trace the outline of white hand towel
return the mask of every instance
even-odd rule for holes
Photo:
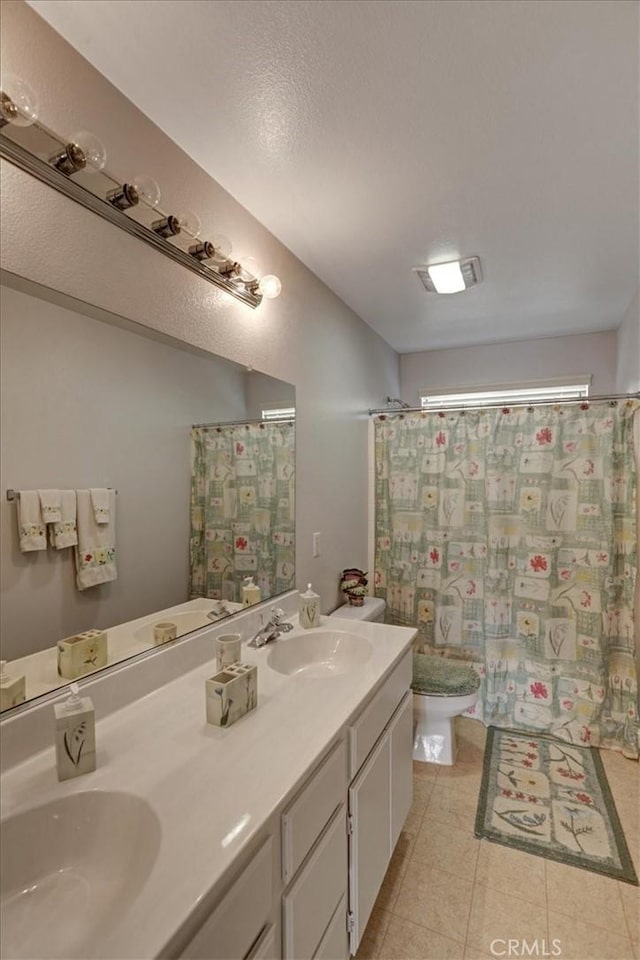
[[[41,512],[42,518],[45,524],[62,521],[61,506],[61,490],[50,489],[52,490],[38,490],[38,495],[40,500]]]
[[[81,590],[117,579],[115,533],[115,490],[109,490],[108,506],[110,519],[108,523],[96,524],[90,490],[76,490],[78,543],[75,549],[76,569],[76,581],[78,589]]]
[[[57,549],[61,549],[74,546],[78,543],[76,516],[76,494],[75,490],[63,490],[61,493],[61,521],[53,523],[49,528],[51,544]]]
[[[19,496],[17,502],[17,513],[19,532],[19,542],[21,551],[26,552],[46,549],[46,529],[42,518],[40,506],[40,500],[37,490],[19,491]]]
[[[90,491],[91,500],[94,513],[95,522],[98,524],[108,524],[110,521],[110,490],[106,488],[92,488]]]

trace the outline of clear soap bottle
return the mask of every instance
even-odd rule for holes
[[[320,624],[320,596],[312,590],[312,584],[308,583],[306,592],[300,594],[299,619],[299,625],[306,629],[318,627]]]

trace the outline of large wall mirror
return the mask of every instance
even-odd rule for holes
[[[41,695],[73,679],[59,674],[60,642],[91,630],[105,632],[109,665],[167,640],[157,623],[173,623],[177,637],[237,611],[244,602],[270,598],[295,586],[295,491],[294,387],[11,275],[3,273],[1,296],[1,578],[2,594],[0,652],[7,676],[26,676],[26,699]],[[8,499],[6,491],[115,490],[116,579],[79,590],[76,547],[58,547],[48,524],[45,548],[23,551],[20,541],[21,498]],[[104,667],[101,650],[89,649],[82,675]],[[242,595],[250,576],[258,590]]]

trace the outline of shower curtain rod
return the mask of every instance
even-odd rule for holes
[[[295,422],[295,416],[286,416],[275,418],[256,418],[244,420],[225,421],[204,423],[193,424],[191,429],[199,428],[222,427],[230,427],[242,425],[290,422]]]
[[[383,414],[391,416],[396,416],[404,414],[449,411],[472,409],[484,409],[498,407],[527,407],[552,404],[587,403],[602,401],[614,401],[630,399],[640,399],[640,391],[631,393],[567,398],[560,397],[534,401],[523,401],[519,402],[499,401],[482,404],[462,404],[458,405],[426,408],[422,407],[409,407],[401,410],[385,408],[369,409],[369,415],[378,415]]]

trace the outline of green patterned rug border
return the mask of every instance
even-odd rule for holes
[[[576,746],[542,734],[489,726],[487,730],[487,737],[483,761],[483,769],[476,816],[474,833],[476,837],[517,849],[552,860],[610,877],[638,886],[639,882],[618,815],[602,761],[596,749]],[[516,738],[520,740],[544,741],[560,748],[569,748],[588,754],[593,765],[601,800],[594,809],[608,822],[615,843],[620,866],[610,865],[588,855],[558,848],[549,843],[544,844],[521,837],[514,837],[498,831],[487,820],[490,788],[495,801],[496,788],[495,779],[498,767],[498,755],[494,756],[494,748],[503,736]]]

